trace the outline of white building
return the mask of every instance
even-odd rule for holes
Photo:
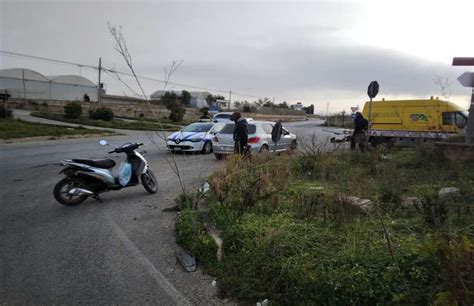
[[[206,99],[208,95],[211,95],[211,93],[206,91],[199,92],[197,91],[191,91],[189,92],[191,96],[190,106],[198,108],[207,107],[208,107],[207,101]],[[182,94],[182,91],[172,90],[167,91],[169,90],[164,91],[162,90],[158,90],[151,94],[150,98],[153,100],[161,100],[161,98],[165,93],[166,92],[172,92],[179,96]]]
[[[75,75],[47,76],[33,70],[21,68],[14,68],[0,70],[0,91],[4,92],[6,90],[12,98],[39,99],[61,100],[74,101],[83,101],[86,94],[88,95],[91,101],[97,101],[98,92],[96,84],[89,80],[81,76]]]
[[[303,106],[302,102],[298,102],[295,104],[290,105],[291,108],[295,110],[303,110],[304,104]]]

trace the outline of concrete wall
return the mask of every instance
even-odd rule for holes
[[[153,119],[155,118],[151,110],[152,110],[159,119],[168,118],[170,111],[159,105],[152,105],[150,109],[144,102],[111,103],[105,103],[100,103],[100,106],[108,107],[113,111],[115,116],[120,117],[143,118]],[[8,107],[18,109],[26,109],[34,111],[45,111],[53,113],[63,113],[65,105],[72,101],[64,101],[44,99],[38,99],[32,100],[26,99],[14,99],[10,98],[8,102]],[[184,119],[190,121],[197,120],[201,115],[197,109],[190,108],[186,108]],[[95,102],[80,102],[84,113],[87,113],[89,109],[97,108],[99,104]]]
[[[142,118],[154,119],[155,118],[152,112],[145,102],[131,97],[127,102],[121,96],[118,100],[112,96],[102,99],[100,106],[108,107],[113,111],[115,116],[119,117]],[[33,100],[27,99],[9,99],[8,104],[8,108],[25,109],[36,111],[44,111],[54,113],[64,113],[64,106],[71,101],[64,101],[44,99],[37,99]],[[297,121],[306,120],[307,117],[302,112],[285,109],[275,109],[271,110],[266,110],[270,114],[260,113],[242,113],[244,117],[249,117],[255,120],[275,121],[280,119],[284,121]],[[168,118],[170,113],[164,106],[151,104],[151,108],[157,117],[160,119]],[[184,116],[184,120],[189,121],[194,121],[200,118],[202,114],[195,108],[186,108],[186,112]],[[84,114],[90,109],[96,108],[100,105],[95,102],[81,102]]]

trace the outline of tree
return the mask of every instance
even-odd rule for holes
[[[73,119],[77,119],[81,116],[82,112],[82,107],[81,103],[77,102],[71,102],[64,106],[64,111],[66,119],[67,118]]]
[[[251,112],[251,107],[249,102],[247,101],[246,100],[243,104],[243,106],[242,111],[245,112]]]
[[[190,105],[191,100],[192,96],[191,95],[188,91],[184,90],[182,90],[181,97],[181,102],[185,105]]]
[[[173,92],[166,91],[162,96],[161,99],[161,103],[166,106],[175,102],[176,101],[178,101],[178,96]]]
[[[284,102],[278,104],[278,106],[279,108],[288,109],[289,107],[288,103],[286,101],[282,101]]]
[[[448,101],[451,94],[451,88],[452,84],[449,79],[448,77],[444,78],[438,75],[433,79],[433,82],[440,87],[441,95],[447,101]]]
[[[203,115],[199,118],[204,119],[208,119],[210,118],[209,113],[209,108],[207,107],[202,107],[200,110],[200,111],[202,114]]]
[[[209,106],[211,106],[215,104],[216,100],[215,96],[214,96],[211,94],[210,94],[206,97],[206,101]]]
[[[178,122],[182,121],[186,110],[183,106],[181,102],[177,100],[166,105],[166,108],[171,111],[170,112],[169,119],[170,119],[174,122]]]
[[[312,103],[311,105],[307,107],[303,107],[303,111],[307,114],[311,114],[310,115],[314,114],[314,106]]]
[[[206,97],[206,101],[209,106],[213,106],[216,102],[218,100],[225,100],[225,97],[221,95],[214,95],[210,94]]]
[[[170,112],[169,118],[173,121],[176,122],[182,121],[182,120],[184,116],[185,110],[182,103],[179,99],[177,94],[173,92],[169,92],[167,91],[161,98],[162,103]]]
[[[243,104],[242,102],[238,101],[234,101],[234,107],[236,110],[240,110]]]

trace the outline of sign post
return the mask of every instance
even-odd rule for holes
[[[465,140],[467,144],[474,144],[474,72],[466,72],[458,77],[458,81],[465,87],[470,87],[472,91],[471,92],[471,101],[470,105],[467,125],[465,131]],[[453,66],[474,66],[474,57],[454,57],[453,60]]]
[[[369,84],[367,93],[370,99],[369,105],[368,122],[369,120],[368,132],[368,136],[370,136],[371,119],[372,107],[372,101],[377,95],[379,91],[379,85],[377,81],[373,81]]]

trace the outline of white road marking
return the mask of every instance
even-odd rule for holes
[[[157,281],[159,285],[173,300],[177,305],[194,305],[180,293],[166,278],[161,272],[157,270],[154,266],[147,258],[138,248],[127,236],[119,226],[112,220],[107,216],[109,223],[116,234],[128,250],[137,260],[141,265],[145,267],[149,275],[150,275]]]

